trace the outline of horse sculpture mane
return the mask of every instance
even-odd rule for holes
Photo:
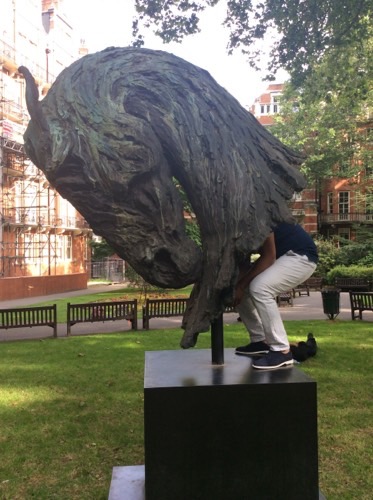
[[[198,333],[207,330],[231,300],[240,261],[259,248],[275,223],[292,219],[287,204],[294,192],[304,188],[305,182],[298,169],[302,159],[275,138],[205,71],[169,53],[145,49],[125,48],[109,48],[103,51],[81,58],[61,73],[44,99],[39,102],[36,84],[27,68],[21,67],[27,83],[26,97],[31,119],[25,134],[25,149],[32,161],[42,170],[53,187],[76,207],[97,234],[102,236],[146,281],[157,286],[179,288],[193,283],[194,287],[183,320],[184,334],[180,345],[185,348],[195,345]],[[175,185],[175,178],[183,188],[195,214],[201,232],[202,248],[198,247],[186,234],[180,193]]]

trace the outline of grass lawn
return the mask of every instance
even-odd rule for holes
[[[145,351],[179,349],[181,330],[169,329],[107,334],[103,335],[29,341],[0,343],[0,499],[5,500],[29,499],[94,500],[107,499],[113,466],[144,464],[143,435],[143,376]],[[328,499],[372,499],[373,484],[370,465],[372,454],[372,363],[372,323],[333,321],[285,321],[291,341],[304,340],[309,331],[313,332],[320,347],[316,357],[299,366],[318,383],[320,489]],[[234,347],[245,342],[247,337],[242,324],[225,325],[225,347]],[[210,334],[200,334],[198,348],[210,348]]]

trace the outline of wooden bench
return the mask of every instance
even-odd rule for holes
[[[149,329],[149,321],[151,318],[168,317],[182,316],[185,311],[187,306],[188,298],[172,298],[168,299],[146,299],[145,303],[142,308],[143,316],[143,329]]]
[[[35,327],[47,326],[53,328],[53,337],[57,337],[57,311],[56,304],[51,306],[22,308],[0,309],[0,329]]]
[[[310,289],[307,283],[305,282],[300,284],[299,285],[292,289],[293,296],[295,299],[296,295],[297,293],[299,297],[302,296],[310,296]]]
[[[171,298],[169,299],[147,299],[144,304],[142,309],[143,317],[143,329],[149,329],[149,320],[152,318],[163,318],[172,317],[183,316],[186,310],[187,305],[189,298]],[[236,312],[234,306],[228,306],[224,309],[226,313]]]
[[[358,318],[361,320],[363,319],[362,316],[363,311],[373,311],[373,292],[360,292],[350,291],[349,294],[350,295],[351,311],[352,320]]]
[[[310,277],[302,283],[292,289],[293,297],[295,298],[297,293],[299,297],[302,296],[310,296],[310,290],[320,291],[322,288],[324,282],[324,278],[320,277]]]
[[[307,287],[308,285],[309,290],[319,291],[321,290],[324,283],[324,278],[322,277],[311,277],[304,281],[304,283]]]
[[[342,291],[369,291],[369,283],[366,279],[362,278],[336,278],[334,283],[336,287]]]
[[[138,325],[137,320],[137,299],[129,301],[117,301],[101,303],[67,304],[67,335],[71,335],[71,327],[77,323],[114,321],[126,319],[131,322],[131,326],[132,330],[137,330]]]
[[[282,304],[293,306],[293,292],[294,291],[290,290],[289,291],[279,294],[276,298],[277,303],[280,308]]]

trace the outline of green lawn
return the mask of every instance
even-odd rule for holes
[[[113,466],[144,464],[143,435],[143,389],[144,351],[179,349],[181,330],[169,329],[107,334],[102,335],[18,342],[4,342],[0,344],[0,498],[4,500],[29,499],[93,500],[107,498]],[[313,332],[318,342],[319,351],[316,357],[298,366],[318,382],[320,489],[328,499],[370,499],[373,488],[370,466],[372,454],[372,414],[371,410],[372,350],[372,323],[341,321],[290,321],[286,324],[291,341],[304,340],[309,331]],[[225,347],[234,347],[245,342],[247,337],[242,324],[225,325]],[[209,348],[210,334],[201,334],[197,348]]]

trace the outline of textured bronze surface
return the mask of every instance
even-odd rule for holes
[[[97,234],[103,236],[121,257],[149,282],[162,287],[181,287],[194,282],[194,287],[183,322],[185,333],[181,342],[182,348],[194,345],[199,332],[206,331],[231,299],[239,261],[260,246],[276,222],[292,219],[287,203],[294,191],[304,189],[305,181],[298,168],[302,160],[276,139],[224,89],[205,71],[169,53],[136,48],[109,48],[103,51],[83,57],[62,72],[44,99],[39,102],[37,88],[30,72],[24,67],[20,68],[27,81],[27,103],[31,118],[25,137],[25,148],[32,161],[42,170],[53,187],[76,207]],[[201,249],[186,235],[183,217],[183,204],[173,179],[180,184],[188,197],[199,224],[203,245]]]

